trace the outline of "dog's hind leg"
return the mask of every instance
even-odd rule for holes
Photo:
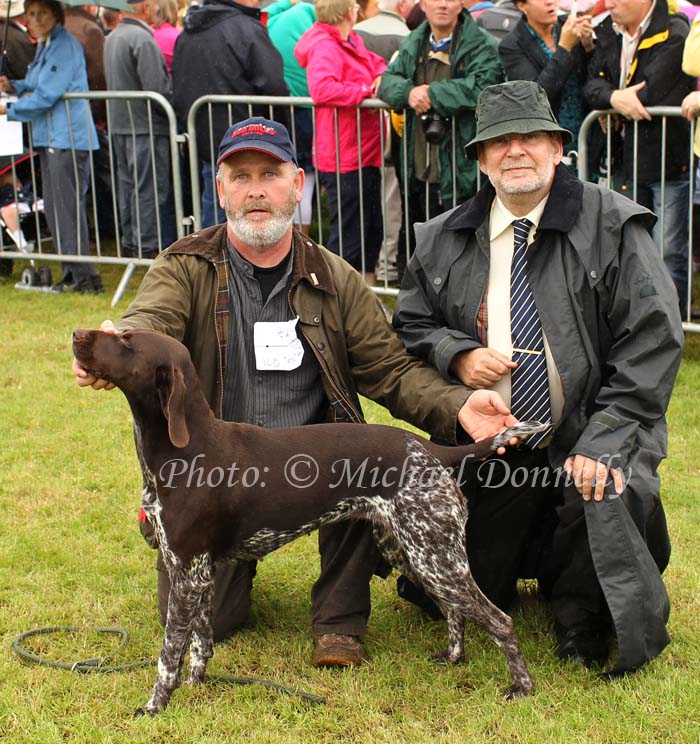
[[[202,582],[201,578],[207,571],[200,572],[203,566],[211,575],[209,556],[202,556],[190,563],[189,567],[175,569],[170,572],[171,586],[168,603],[168,611],[162,649],[158,662],[157,676],[148,702],[134,713],[137,716],[146,714],[155,715],[166,707],[174,690],[179,686],[184,659],[195,623],[197,613],[201,604],[203,591],[207,585],[207,581]]]
[[[533,691],[534,686],[516,636],[512,619],[492,603],[480,590],[473,577],[465,559],[460,571],[451,573],[449,585],[433,586],[430,577],[424,584],[424,588],[432,595],[448,618],[449,646],[443,657],[453,663],[460,660],[460,654],[463,650],[463,632],[465,619],[472,622],[487,632],[505,655],[511,678],[511,684],[505,695],[506,699],[511,699],[528,694]]]
[[[511,684],[504,697],[510,700],[517,697],[530,694],[535,688],[528,670],[517,639],[512,619],[492,603],[481,591],[474,580],[470,572],[468,572],[469,583],[467,584],[462,607],[465,617],[486,631],[505,654],[511,677]]]

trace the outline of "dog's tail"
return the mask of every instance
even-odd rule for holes
[[[465,461],[477,462],[489,456],[499,448],[510,446],[510,440],[516,436],[521,441],[533,434],[543,431],[551,425],[534,421],[524,421],[516,424],[493,437],[468,445],[453,447],[441,446],[430,443],[429,450],[436,456],[443,466],[450,468],[455,468]]]

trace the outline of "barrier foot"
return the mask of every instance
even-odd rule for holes
[[[134,262],[130,262],[127,266],[119,282],[111,302],[111,307],[114,308],[121,299],[132,276],[136,268],[136,264]]]

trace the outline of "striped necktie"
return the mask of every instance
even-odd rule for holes
[[[511,330],[513,350],[513,360],[519,365],[511,374],[511,412],[520,421],[533,420],[551,424],[551,412],[547,368],[542,329],[530,284],[527,277],[527,258],[528,236],[533,223],[527,219],[513,220],[514,236],[514,251],[511,268]],[[532,448],[537,447],[550,432],[549,428],[544,431],[530,436],[525,444]]]

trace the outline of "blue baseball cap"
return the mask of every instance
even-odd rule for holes
[[[295,151],[286,128],[283,124],[261,117],[253,117],[230,126],[220,143],[217,160],[217,166],[236,151],[249,150],[264,152],[284,162],[292,162],[297,164]]]

